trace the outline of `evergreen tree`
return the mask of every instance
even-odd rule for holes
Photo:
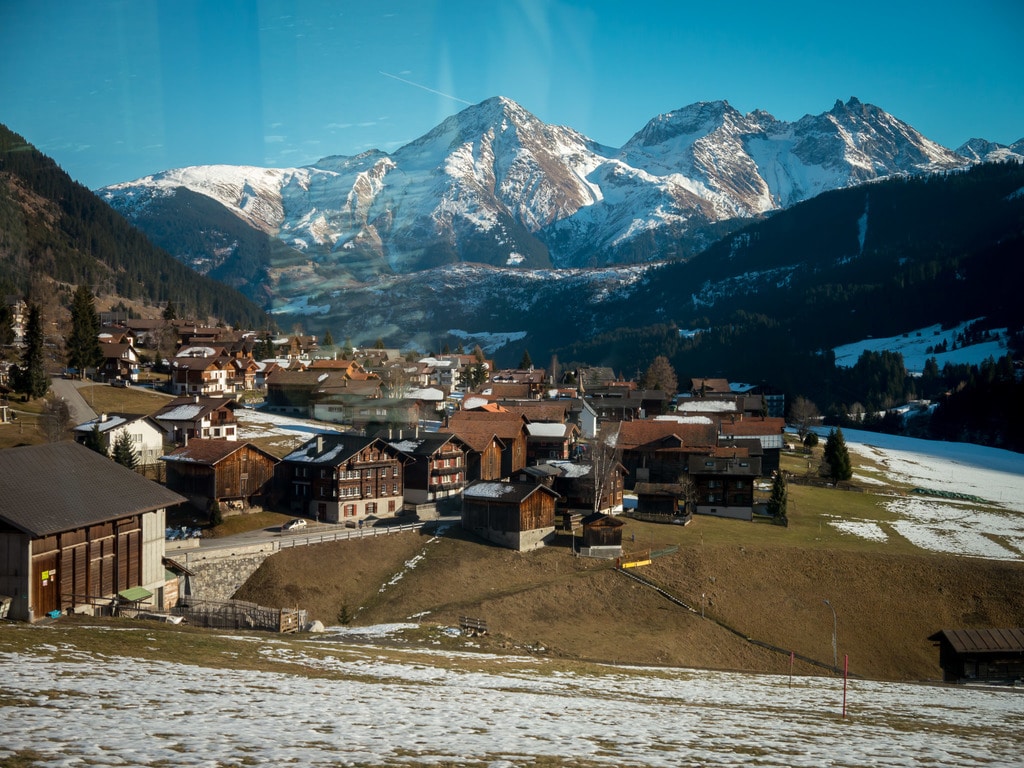
[[[382,337],[378,337],[374,344],[374,348],[380,350],[385,349],[385,343]]]
[[[114,441],[112,457],[117,463],[130,469],[134,469],[138,463],[138,456],[133,447],[131,437],[127,431],[122,430]]]
[[[519,369],[524,370],[528,370],[533,367],[533,363],[528,350],[524,350],[523,355],[520,361],[519,365]]]
[[[784,519],[787,515],[787,485],[783,473],[777,470],[773,480],[771,494],[767,506],[767,511],[773,518],[780,519]]]
[[[43,397],[49,389],[50,381],[44,367],[44,339],[41,312],[37,304],[29,304],[24,339],[25,346],[21,366],[15,369],[14,382],[15,391],[24,394],[33,399]]]
[[[77,370],[83,377],[89,368],[95,368],[103,362],[103,355],[99,340],[100,321],[94,306],[94,297],[89,288],[83,284],[78,287],[73,297],[71,309],[71,319],[72,327],[66,343],[68,366]]]
[[[177,312],[173,301],[169,300],[166,305],[162,314],[163,319],[168,322],[171,322],[177,319]]]
[[[823,450],[824,473],[835,482],[849,480],[852,476],[852,464],[841,428],[831,429]]]
[[[14,317],[10,306],[5,301],[0,303],[0,346],[8,346],[13,344],[15,339],[14,322]]]
[[[83,444],[90,449],[107,456],[107,448],[105,438],[100,432],[98,424],[94,424],[93,428],[86,435]]]
[[[672,395],[676,394],[678,390],[678,382],[676,374],[667,357],[662,355],[655,358],[647,370],[643,378],[643,385],[645,389],[660,390]]]
[[[330,330],[328,328],[325,332],[322,343],[322,346],[327,347],[334,347],[334,340]]]

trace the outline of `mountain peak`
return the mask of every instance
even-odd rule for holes
[[[686,137],[687,142],[708,134],[727,123],[743,118],[741,113],[730,105],[725,99],[707,102],[697,102],[670,112],[659,115],[651,120],[627,142],[626,146],[650,146],[665,143],[678,137]]]

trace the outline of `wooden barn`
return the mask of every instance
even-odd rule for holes
[[[251,444],[222,439],[195,439],[161,458],[167,466],[167,487],[186,496],[195,506],[204,509],[215,501],[240,502],[247,506],[267,492],[274,478],[277,458]]]
[[[624,521],[615,517],[601,513],[594,513],[583,518],[582,523],[582,545],[579,552],[586,556],[596,556],[612,558],[622,555],[622,529],[624,525]]]
[[[532,550],[543,546],[554,534],[556,503],[560,495],[546,486],[534,483],[510,483],[481,481],[470,485],[463,491],[462,527],[496,544],[520,551]]]
[[[1012,683],[1024,680],[1024,628],[976,629],[943,630],[929,637],[939,648],[939,661],[946,682],[967,682]]]
[[[677,482],[638,482],[634,489],[637,496],[637,514],[644,517],[653,516],[670,518],[680,516],[685,516],[685,512],[681,512],[679,508],[679,501],[683,494],[683,485]]]
[[[0,450],[0,593],[10,598],[8,618],[32,622],[65,611],[95,612],[106,610],[120,593],[160,610],[168,607],[164,593],[168,580],[164,562],[165,508],[182,503],[186,499],[74,441]]]

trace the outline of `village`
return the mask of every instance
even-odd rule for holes
[[[200,609],[208,626],[295,631],[309,626],[304,611],[235,602],[233,593],[271,553],[300,545],[454,524],[480,544],[525,553],[552,547],[626,571],[672,551],[636,543],[629,521],[681,529],[698,516],[723,519],[731,525],[758,523],[788,527],[785,503],[772,504],[782,477],[807,482],[813,476],[809,451],[806,476],[782,470],[786,426],[782,396],[716,378],[690,379],[680,386],[662,358],[637,382],[600,367],[536,368],[526,352],[521,367],[501,370],[479,349],[422,355],[376,346],[366,349],[328,344],[298,333],[277,338],[188,322],[121,319],[103,324],[98,339],[104,362],[91,371],[66,370],[53,378],[47,400],[97,398],[156,397],[147,413],[108,407],[68,422],[64,435],[49,430],[48,442],[0,450],[0,482],[6,501],[0,509],[0,618],[39,624],[74,614],[198,620]],[[229,539],[230,558],[203,548],[197,538],[227,519],[257,520],[268,511],[278,520],[272,542]],[[278,418],[293,430],[284,442],[252,439],[252,424]],[[946,650],[951,680],[986,667],[983,658]],[[17,401],[5,384],[3,416],[7,428],[23,430]],[[459,625],[468,633],[487,634],[487,620],[463,615]],[[806,663],[835,671],[837,663],[807,659]],[[678,603],[685,610],[705,614],[701,605]]]
[[[68,440],[4,451],[3,459],[21,485],[50,460],[68,463],[67,475],[92,484],[77,493],[92,503],[68,506],[65,486],[43,511],[38,503],[6,512],[8,562],[21,565],[1,576],[0,593],[11,597],[8,617],[32,621],[60,613],[102,610],[115,595],[142,595],[153,610],[171,611],[180,592],[175,583],[182,574],[167,569],[165,539],[183,536],[168,524],[168,510],[187,508],[204,523],[267,508],[293,517],[289,529],[322,524],[351,528],[453,516],[482,540],[521,552],[542,547],[559,531],[579,537],[576,554],[612,559],[621,557],[622,515],[683,525],[695,514],[750,520],[765,515],[766,490],[778,469],[784,426],[781,396],[767,397],[748,387],[736,392],[725,379],[692,380],[684,393],[645,388],[604,368],[587,368],[561,373],[532,366],[498,371],[479,349],[420,356],[380,347],[365,349],[318,344],[315,337],[297,334],[277,339],[189,322],[105,317],[98,337],[104,362],[89,372],[65,371],[63,377],[126,389],[164,391],[166,404],[144,415],[106,412],[68,426]],[[302,443],[277,454],[239,437],[246,415],[257,412],[285,416],[317,425]],[[153,375],[154,364],[171,332],[174,340],[164,376]],[[101,453],[117,460],[96,462]]]

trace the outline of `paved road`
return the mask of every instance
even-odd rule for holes
[[[78,387],[84,385],[81,381],[64,379],[59,377],[53,377],[51,381],[51,389],[55,395],[65,400],[69,407],[71,424],[78,425],[93,420],[97,415],[78,391]],[[85,382],[86,385],[92,385],[92,382]]]

